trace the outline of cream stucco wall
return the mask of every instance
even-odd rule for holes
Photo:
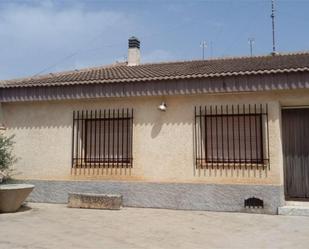
[[[16,165],[16,178],[39,179],[111,179],[117,179],[162,182],[201,182],[210,183],[283,184],[283,168],[281,144],[281,105],[309,105],[309,91],[287,91],[263,93],[228,94],[185,96],[145,97],[72,101],[30,102],[20,103],[2,103],[3,117],[7,134],[15,134],[15,152],[19,159]],[[209,170],[194,170],[193,140],[194,106],[198,105],[219,104],[243,104],[268,103],[269,107],[270,165],[270,170],[235,170],[231,169]],[[73,110],[83,110],[115,108],[128,108],[134,108],[133,166],[131,170],[112,170],[79,174],[75,175],[71,174],[72,122],[72,116]],[[158,111],[157,107],[163,99],[169,107],[166,113]]]

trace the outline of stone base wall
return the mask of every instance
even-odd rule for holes
[[[225,211],[236,212],[249,212],[258,213],[277,214],[278,207],[283,206],[284,202],[284,197],[283,186],[273,185],[239,185],[217,184],[169,183],[133,182],[97,181],[60,181],[38,180],[25,180],[21,182],[34,184],[35,188],[29,197],[27,201],[36,202],[59,203],[67,203],[68,199],[68,193],[73,192],[107,194],[119,194],[123,196],[123,205],[129,207],[161,208],[191,210]],[[253,196],[264,201],[264,209],[250,209],[244,207],[244,200]]]

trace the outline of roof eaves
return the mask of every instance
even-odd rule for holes
[[[73,85],[90,84],[113,83],[120,83],[143,82],[149,81],[168,80],[188,79],[207,78],[221,77],[238,76],[251,75],[272,74],[279,73],[300,72],[304,72],[309,71],[309,67],[303,67],[301,68],[275,69],[260,70],[250,71],[228,72],[218,73],[198,74],[184,75],[168,76],[146,77],[140,78],[118,79],[95,80],[75,81],[58,82],[42,84],[43,83],[37,83],[25,84],[21,82],[14,84],[6,84],[0,81],[0,88],[18,88],[29,87],[33,87],[64,86]]]

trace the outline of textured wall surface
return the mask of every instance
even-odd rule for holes
[[[121,182],[107,181],[51,181],[29,180],[24,182],[34,184],[35,188],[28,200],[34,202],[67,203],[69,192],[93,193],[106,194],[121,194],[123,197],[123,205],[131,207],[140,207],[163,208],[177,209],[198,210],[223,211],[264,213],[276,214],[278,207],[283,205],[284,200],[283,193],[283,187],[275,185],[248,185],[196,184],[166,183]],[[252,209],[244,208],[244,200],[253,196],[264,200],[264,209]]]
[[[308,90],[301,91],[231,94],[215,94],[188,96],[140,97],[67,101],[50,101],[19,103],[3,103],[4,122],[7,128],[6,133],[16,135],[15,151],[19,159],[16,165],[16,177],[23,179],[76,180],[93,179],[116,180],[130,180],[164,182],[178,182],[240,184],[268,184],[283,185],[283,171],[281,139],[281,114],[280,105],[288,103],[297,104],[309,104]],[[194,166],[193,140],[194,118],[194,107],[201,105],[249,104],[268,103],[269,109],[270,164],[270,170],[236,170],[232,169],[196,170]],[[110,170],[99,173],[86,171],[76,175],[71,175],[72,123],[73,110],[91,110],[109,108],[134,108],[133,141],[133,168],[129,170]],[[158,111],[157,106],[164,100],[168,104],[168,110],[164,113]]]

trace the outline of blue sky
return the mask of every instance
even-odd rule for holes
[[[200,59],[202,55],[200,44],[203,40],[207,41],[206,58],[213,57],[249,55],[248,37],[255,37],[253,54],[267,54],[271,52],[272,47],[270,9],[270,0],[264,1],[242,0],[208,1],[186,0],[178,1],[149,0],[139,1],[89,1],[9,1],[1,0],[0,5],[0,79],[7,79],[46,73],[108,64],[124,60],[127,53],[127,39],[132,35],[137,36],[141,41],[142,62],[150,62],[184,60]],[[285,1],[276,0],[276,7],[277,51],[282,52],[307,51],[309,46],[309,0],[299,1],[295,0]]]

